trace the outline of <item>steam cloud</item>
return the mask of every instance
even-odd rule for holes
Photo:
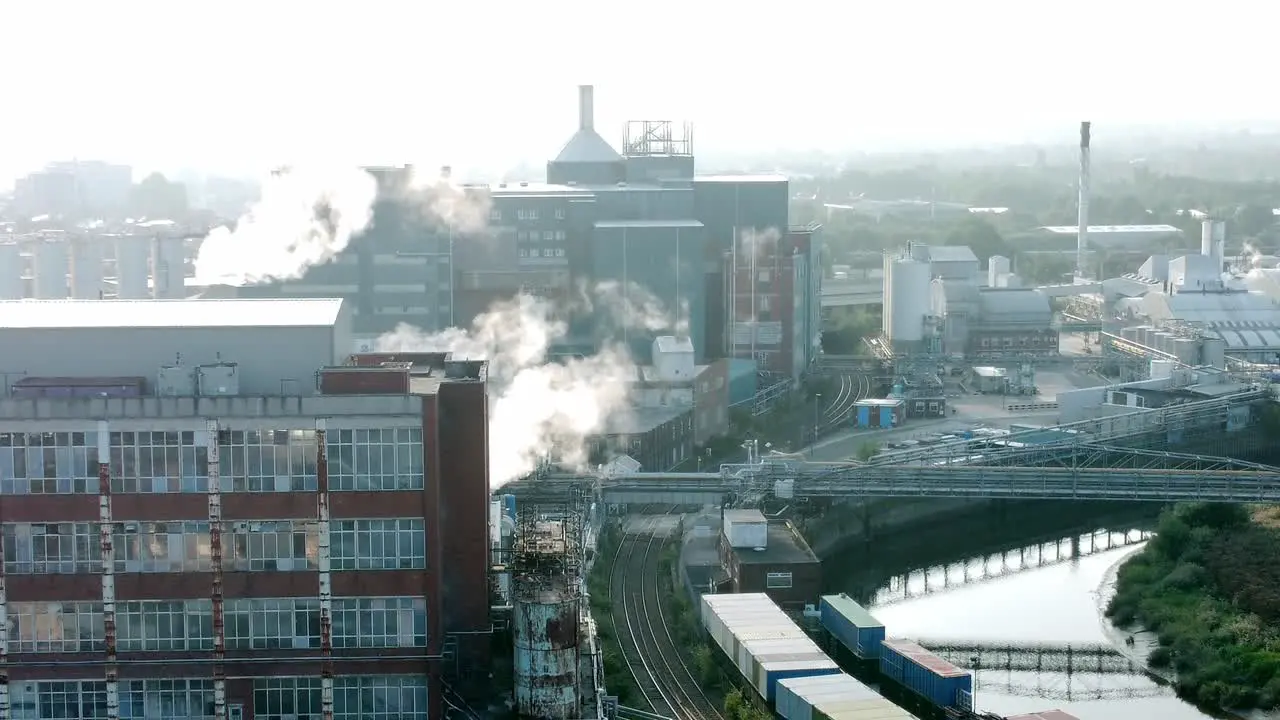
[[[559,463],[581,469],[588,465],[586,438],[605,429],[609,418],[628,411],[627,398],[630,383],[637,377],[637,369],[625,348],[610,344],[594,356],[549,363],[546,354],[551,344],[565,335],[568,327],[554,316],[552,305],[546,301],[522,294],[513,300],[500,303],[476,319],[470,332],[454,328],[431,336],[405,324],[377,340],[377,352],[451,352],[468,358],[489,360],[490,424],[490,477],[494,488],[532,472],[540,461],[554,451]]]
[[[329,262],[368,227],[380,191],[378,182],[368,170],[349,167],[336,169],[290,168],[273,173],[264,184],[261,200],[232,228],[217,227],[202,241],[195,263],[196,280],[203,284],[248,284],[300,278],[309,268]],[[446,171],[435,177],[420,179],[408,168],[402,181],[381,189],[387,199],[419,209],[424,218],[444,225],[454,231],[466,233],[485,228],[490,201],[486,192],[469,191],[452,183]]]

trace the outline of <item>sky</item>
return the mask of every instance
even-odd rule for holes
[[[704,152],[923,148],[1011,142],[1057,136],[1073,141],[1080,119],[1095,121],[1095,143],[1104,142],[1107,124],[1210,125],[1227,121],[1280,118],[1280,103],[1270,91],[1277,8],[1267,3],[1118,0],[950,2],[946,0],[737,2],[706,0],[678,4],[575,0],[494,0],[472,3],[394,1],[206,0],[43,0],[6,6],[0,64],[7,99],[0,126],[0,184],[47,161],[74,157],[128,162],[140,170],[191,167],[247,175],[277,164],[417,163],[500,169],[522,159],[539,163],[557,152],[576,125],[576,84],[596,85],[596,127],[617,147],[625,119],[691,120],[697,128],[695,148]]]

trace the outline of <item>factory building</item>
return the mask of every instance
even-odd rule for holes
[[[638,377],[628,392],[631,403],[638,408],[660,409],[681,407],[693,409],[692,443],[699,445],[728,432],[729,382],[729,360],[723,359],[700,365],[695,364],[695,351],[689,338],[664,336],[655,339],[652,353],[654,365],[638,367]]]
[[[969,321],[966,355],[980,358],[985,355],[1008,354],[1023,356],[1051,356],[1059,353],[1059,333],[1053,326],[1053,311],[1048,297],[1038,290],[1017,288],[984,288],[977,292],[978,304],[977,317]]]
[[[0,300],[31,299],[47,300],[116,298],[121,299],[180,299],[186,297],[187,241],[172,225],[132,224],[122,233],[43,231],[22,235],[0,243]]]
[[[664,407],[636,407],[611,414],[601,431],[587,439],[588,460],[593,465],[602,465],[621,455],[633,458],[646,471],[661,471],[670,469],[694,456],[694,408],[678,405]]]
[[[442,716],[445,687],[463,692],[488,683],[489,614],[487,432],[484,364],[435,355],[378,367],[349,366],[352,314],[341,299],[304,300],[30,301],[0,303],[0,350],[6,375],[0,406],[0,540],[4,541],[0,617],[7,617],[6,689],[12,707],[34,718],[106,718],[118,706],[118,717],[301,718],[414,718]]]
[[[1154,225],[1089,225],[1087,233],[1090,249],[1097,251],[1130,251],[1141,252],[1158,245],[1182,241],[1185,235],[1179,228],[1169,225],[1158,224]],[[1075,225],[1065,226],[1047,226],[1038,228],[1025,236],[1017,239],[1020,247],[1026,246],[1021,252],[1038,252],[1063,254],[1076,252],[1080,227]]]
[[[781,607],[800,609],[815,602],[822,590],[821,563],[794,526],[788,521],[767,519],[760,510],[727,509],[723,511],[720,538],[720,558],[728,577],[729,593],[766,593]]]

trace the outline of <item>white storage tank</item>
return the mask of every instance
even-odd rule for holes
[[[691,381],[696,373],[694,348],[690,337],[660,336],[653,341],[653,363],[660,379],[665,382]]]
[[[23,265],[20,245],[13,242],[0,242],[0,300],[15,300],[24,298]]]
[[[207,397],[239,395],[239,384],[238,365],[234,363],[218,363],[216,364],[202,365],[197,370],[197,383],[199,395]]]
[[[68,282],[69,247],[66,241],[37,241],[32,248],[33,255],[34,281],[33,296],[38,299],[51,299],[64,300],[68,298]]]
[[[988,261],[988,279],[987,283],[989,287],[999,287],[1001,284],[1000,277],[1007,275],[1011,272],[1011,262],[1008,257],[998,256],[991,256]]]
[[[159,299],[182,299],[186,298],[185,277],[185,246],[183,238],[158,238],[154,243],[152,257],[153,276],[152,280],[153,296]]]
[[[725,511],[723,522],[724,534],[731,548],[767,548],[768,528],[768,521],[760,510],[752,510],[735,509]]]
[[[1225,360],[1226,348],[1226,342],[1219,337],[1209,337],[1202,340],[1202,351],[1201,364],[1224,370],[1226,366]]]
[[[926,262],[889,256],[886,260],[885,277],[883,288],[883,317],[882,328],[891,345],[920,343],[924,336],[924,322],[930,311],[931,294],[930,290],[931,276],[930,265]]]
[[[133,300],[142,299],[149,297],[150,239],[143,237],[128,236],[118,238],[116,242],[115,262],[116,298]]]
[[[103,256],[101,244],[95,240],[87,238],[77,238],[71,241],[70,284],[72,298],[92,300],[101,299],[103,290]]]

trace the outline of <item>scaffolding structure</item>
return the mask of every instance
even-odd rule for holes
[[[667,120],[629,120],[625,126],[623,143],[624,155],[631,157],[660,156],[693,156],[693,134],[692,125],[688,123],[677,124]]]

